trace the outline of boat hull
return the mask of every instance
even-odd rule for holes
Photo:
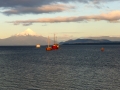
[[[54,44],[52,47],[53,50],[59,49],[59,45],[58,44]]]
[[[51,47],[47,47],[46,50],[47,51],[51,51],[53,49]]]

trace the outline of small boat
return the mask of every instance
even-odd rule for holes
[[[101,49],[102,53],[104,50],[103,46]]]
[[[53,44],[52,47],[53,50],[59,49],[59,45],[57,44]]]
[[[36,44],[36,48],[40,48],[40,44]]]
[[[59,49],[59,44],[57,44],[55,38],[55,33],[54,35],[54,44],[52,46],[53,51],[54,50]]]
[[[49,35],[48,38],[48,48],[47,46],[46,51],[51,51],[52,49],[53,48],[49,46]]]
[[[53,49],[51,47],[47,47],[46,50],[47,51],[51,51]]]

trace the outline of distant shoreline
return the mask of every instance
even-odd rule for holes
[[[120,42],[113,42],[109,43],[65,43],[61,45],[120,45]]]

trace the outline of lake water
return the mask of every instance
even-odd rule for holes
[[[102,45],[104,46],[98,45],[72,45],[66,46],[68,45],[64,46],[60,46],[59,50],[50,51],[46,51],[45,48],[47,47],[43,46],[40,46],[42,47],[38,49],[33,46],[21,46],[11,47],[13,46],[0,47],[0,90],[120,90],[120,46],[118,45]],[[106,48],[104,52],[101,52],[100,49],[102,47]]]

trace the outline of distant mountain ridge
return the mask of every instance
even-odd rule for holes
[[[80,45],[84,45],[97,44],[95,45],[100,44],[107,44],[118,43],[116,44],[120,43],[120,42],[112,41],[105,39],[97,39],[99,40],[91,39],[78,39],[74,40],[69,40],[64,42],[60,42],[61,45],[76,45],[74,44],[78,45],[82,44]]]
[[[120,41],[120,36],[118,37],[114,37],[116,36],[112,37],[114,36],[101,36],[97,37],[87,37],[83,39],[88,39],[86,38],[97,40],[104,39],[112,41]]]
[[[14,35],[10,37],[4,39],[0,39],[0,46],[10,46],[8,45],[12,46],[16,46],[16,45],[18,46],[21,45],[19,46],[23,45],[21,46],[28,45],[34,45],[38,44],[43,45],[47,45],[48,38],[46,37],[44,37],[35,33],[35,32],[30,29],[28,29],[20,33]],[[53,40],[50,40],[50,44],[53,44],[54,43]]]

